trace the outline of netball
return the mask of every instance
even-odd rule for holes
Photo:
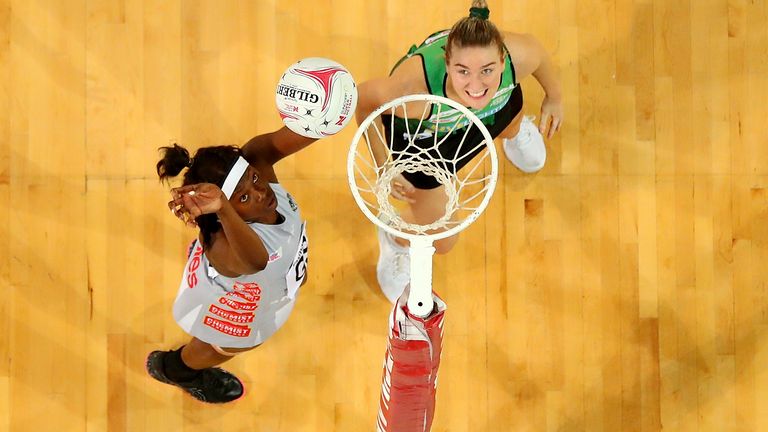
[[[276,89],[276,104],[284,124],[295,133],[312,138],[320,138],[338,133],[350,120],[354,114],[357,102],[357,89],[353,77],[345,67],[334,61],[324,58],[313,57],[300,60],[288,67],[281,77]]]

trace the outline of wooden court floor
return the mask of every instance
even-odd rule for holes
[[[180,279],[184,247],[195,234],[172,218],[165,206],[168,191],[153,175],[158,147],[176,141],[191,148],[222,143],[238,144],[280,126],[272,95],[281,70],[303,56],[325,56],[346,64],[358,81],[384,75],[409,46],[466,14],[469,0],[282,0],[0,0],[0,280],[6,294],[0,303],[0,431],[183,431],[354,432],[374,430],[389,306],[374,280],[377,246],[373,228],[356,207],[346,185],[344,159],[354,126],[278,164],[278,175],[302,208],[310,233],[310,278],[287,325],[263,346],[226,365],[247,383],[246,398],[228,406],[205,406],[147,377],[142,364],[148,351],[179,346],[187,338],[173,322],[170,309]],[[468,230],[452,254],[435,259],[435,288],[449,303],[434,432],[564,431],[768,431],[768,108],[768,6],[764,0],[490,0],[491,17],[502,29],[535,34],[552,53],[562,80],[566,118],[562,132],[548,142],[548,164],[536,175],[524,175],[505,161],[496,193],[485,215]],[[527,113],[536,115],[543,94],[531,77],[523,82]]]

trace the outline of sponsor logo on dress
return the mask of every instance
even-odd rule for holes
[[[208,316],[206,316],[203,321],[203,324],[217,331],[231,336],[244,338],[250,336],[251,329],[247,326],[242,326],[233,324]]]
[[[201,263],[201,257],[203,252],[203,248],[198,244],[194,251],[194,253],[188,265],[187,270],[187,283],[189,288],[194,288],[198,282],[198,278],[196,274],[196,271],[199,267]]]
[[[230,292],[225,295],[231,297],[236,297],[239,299],[245,300],[245,301],[257,304],[260,300],[260,295],[253,294],[245,292]]]
[[[209,312],[228,321],[238,324],[245,324],[250,323],[254,321],[254,312],[248,312],[240,313],[222,309],[214,305],[210,305]]]
[[[423,131],[416,134],[412,137],[413,134],[410,134],[406,132],[403,132],[403,138],[406,140],[419,140],[428,139],[433,137],[433,131],[428,129],[428,130]]]
[[[282,257],[282,248],[281,246],[278,250],[273,253],[270,254],[268,261],[268,263],[274,262]]]
[[[229,307],[230,308],[236,310],[254,311],[258,308],[258,304],[254,303],[246,303],[235,301],[231,299],[224,297],[219,297],[219,303]]]
[[[238,281],[235,281],[232,288],[236,291],[241,291],[252,292],[256,294],[261,294],[261,288],[257,283],[251,282],[247,283]]]
[[[286,193],[289,205],[294,212],[297,211],[298,207],[293,198],[289,193]]]
[[[440,113],[433,115],[426,121],[435,125],[435,129],[440,133],[445,133],[462,129],[470,123],[470,120],[457,110],[444,105]],[[499,89],[487,107],[477,111],[472,110],[477,116],[481,120],[497,113],[508,102],[515,85],[509,85],[509,86]]]
[[[450,30],[446,30],[441,32],[440,32],[426,39],[423,43],[423,45],[428,45],[434,42],[439,39],[444,37],[450,33]]]

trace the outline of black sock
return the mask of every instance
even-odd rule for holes
[[[199,376],[200,372],[187,366],[183,361],[181,355],[182,347],[174,351],[168,352],[163,358],[163,367],[166,376],[173,381],[181,382],[185,382],[193,380]]]

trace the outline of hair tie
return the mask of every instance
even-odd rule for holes
[[[488,20],[490,13],[489,9],[486,7],[471,7],[470,10],[469,17],[478,18],[484,20]]]

